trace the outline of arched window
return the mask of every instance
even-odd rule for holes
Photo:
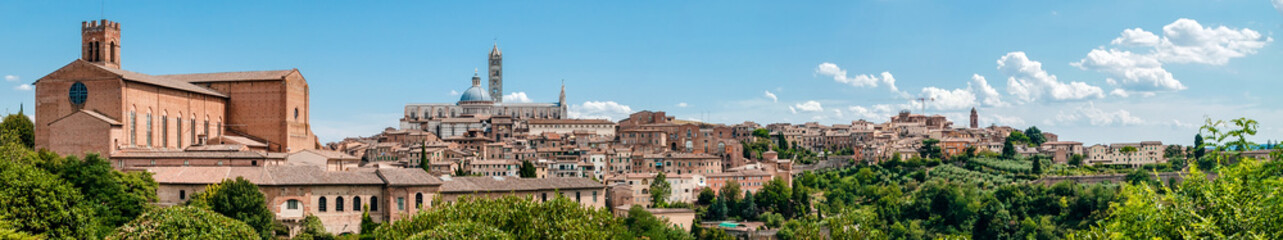
[[[327,211],[327,199],[324,197],[320,197],[318,201],[318,210],[319,212],[323,212]]]
[[[164,148],[168,148],[168,116],[167,111],[163,111],[162,113],[161,122],[161,142],[160,146]]]
[[[180,200],[184,200],[186,199],[186,195],[185,190],[180,190],[179,194]]]
[[[183,147],[183,130],[182,125],[183,122],[181,117],[182,115],[180,111],[175,119],[176,135],[176,147],[181,148]]]
[[[117,45],[115,42],[111,42],[110,45],[110,52],[109,59],[110,57],[110,62],[114,63],[117,62],[116,53]]]
[[[352,200],[353,203],[352,208],[355,211],[361,211],[362,209],[361,202],[361,198],[358,196],[354,196]]]
[[[337,212],[341,212],[344,211],[344,198],[342,197],[336,197],[336,202],[335,209]]]
[[[195,115],[191,115],[190,121],[191,135],[190,133],[191,144],[194,145],[198,142],[196,141],[197,131],[197,123]]]
[[[371,196],[370,199],[370,211],[373,212],[377,212],[379,204],[377,196]]]
[[[130,131],[130,145],[137,145],[137,125],[136,112],[134,111],[130,111],[129,115],[130,127],[129,125]]]
[[[423,198],[423,197],[422,193],[416,193],[415,200],[415,207],[418,208],[422,208]]]

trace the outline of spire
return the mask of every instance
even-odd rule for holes
[[[561,90],[559,100],[559,104],[564,105],[565,103],[565,87],[564,80],[563,78],[561,86]]]
[[[497,56],[502,55],[501,51],[497,46],[497,40],[496,40],[490,53],[490,55],[495,56]]]
[[[23,115],[23,103],[20,103],[20,108],[18,114],[19,115]],[[564,91],[564,86],[563,88],[563,93]]]

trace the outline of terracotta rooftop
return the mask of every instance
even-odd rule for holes
[[[262,167],[150,167],[145,170],[154,174],[153,178],[159,183],[166,184],[211,184],[220,182],[225,179],[234,179],[240,176],[257,185],[383,185],[384,181],[375,172],[371,171],[329,172],[314,166],[266,166]]]
[[[440,192],[445,193],[499,192],[528,191],[604,188],[603,184],[587,178],[579,178],[575,177],[563,178],[522,178],[500,177],[450,177],[441,179],[445,182],[441,185]]]

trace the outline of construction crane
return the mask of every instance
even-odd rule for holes
[[[920,98],[915,99],[921,103],[921,106],[922,110],[920,113],[925,116],[927,115],[925,111],[926,103],[928,101],[934,102],[936,100],[933,98],[920,97]]]

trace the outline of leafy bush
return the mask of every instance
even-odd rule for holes
[[[615,217],[604,209],[584,208],[577,203],[562,196],[541,203],[525,198],[507,196],[495,199],[484,199],[464,198],[454,202],[444,202],[433,204],[434,208],[423,211],[407,219],[380,226],[374,233],[375,239],[403,239],[413,237],[454,236],[451,231],[455,231],[471,229],[493,233],[486,228],[496,230],[516,239],[633,239],[636,233],[630,232],[623,220]],[[501,237],[505,235],[494,233],[494,237]],[[446,224],[454,224],[446,229]]]
[[[244,223],[211,211],[194,207],[180,206],[161,208],[146,213],[121,227],[106,239],[255,239],[260,237],[255,230]]]

